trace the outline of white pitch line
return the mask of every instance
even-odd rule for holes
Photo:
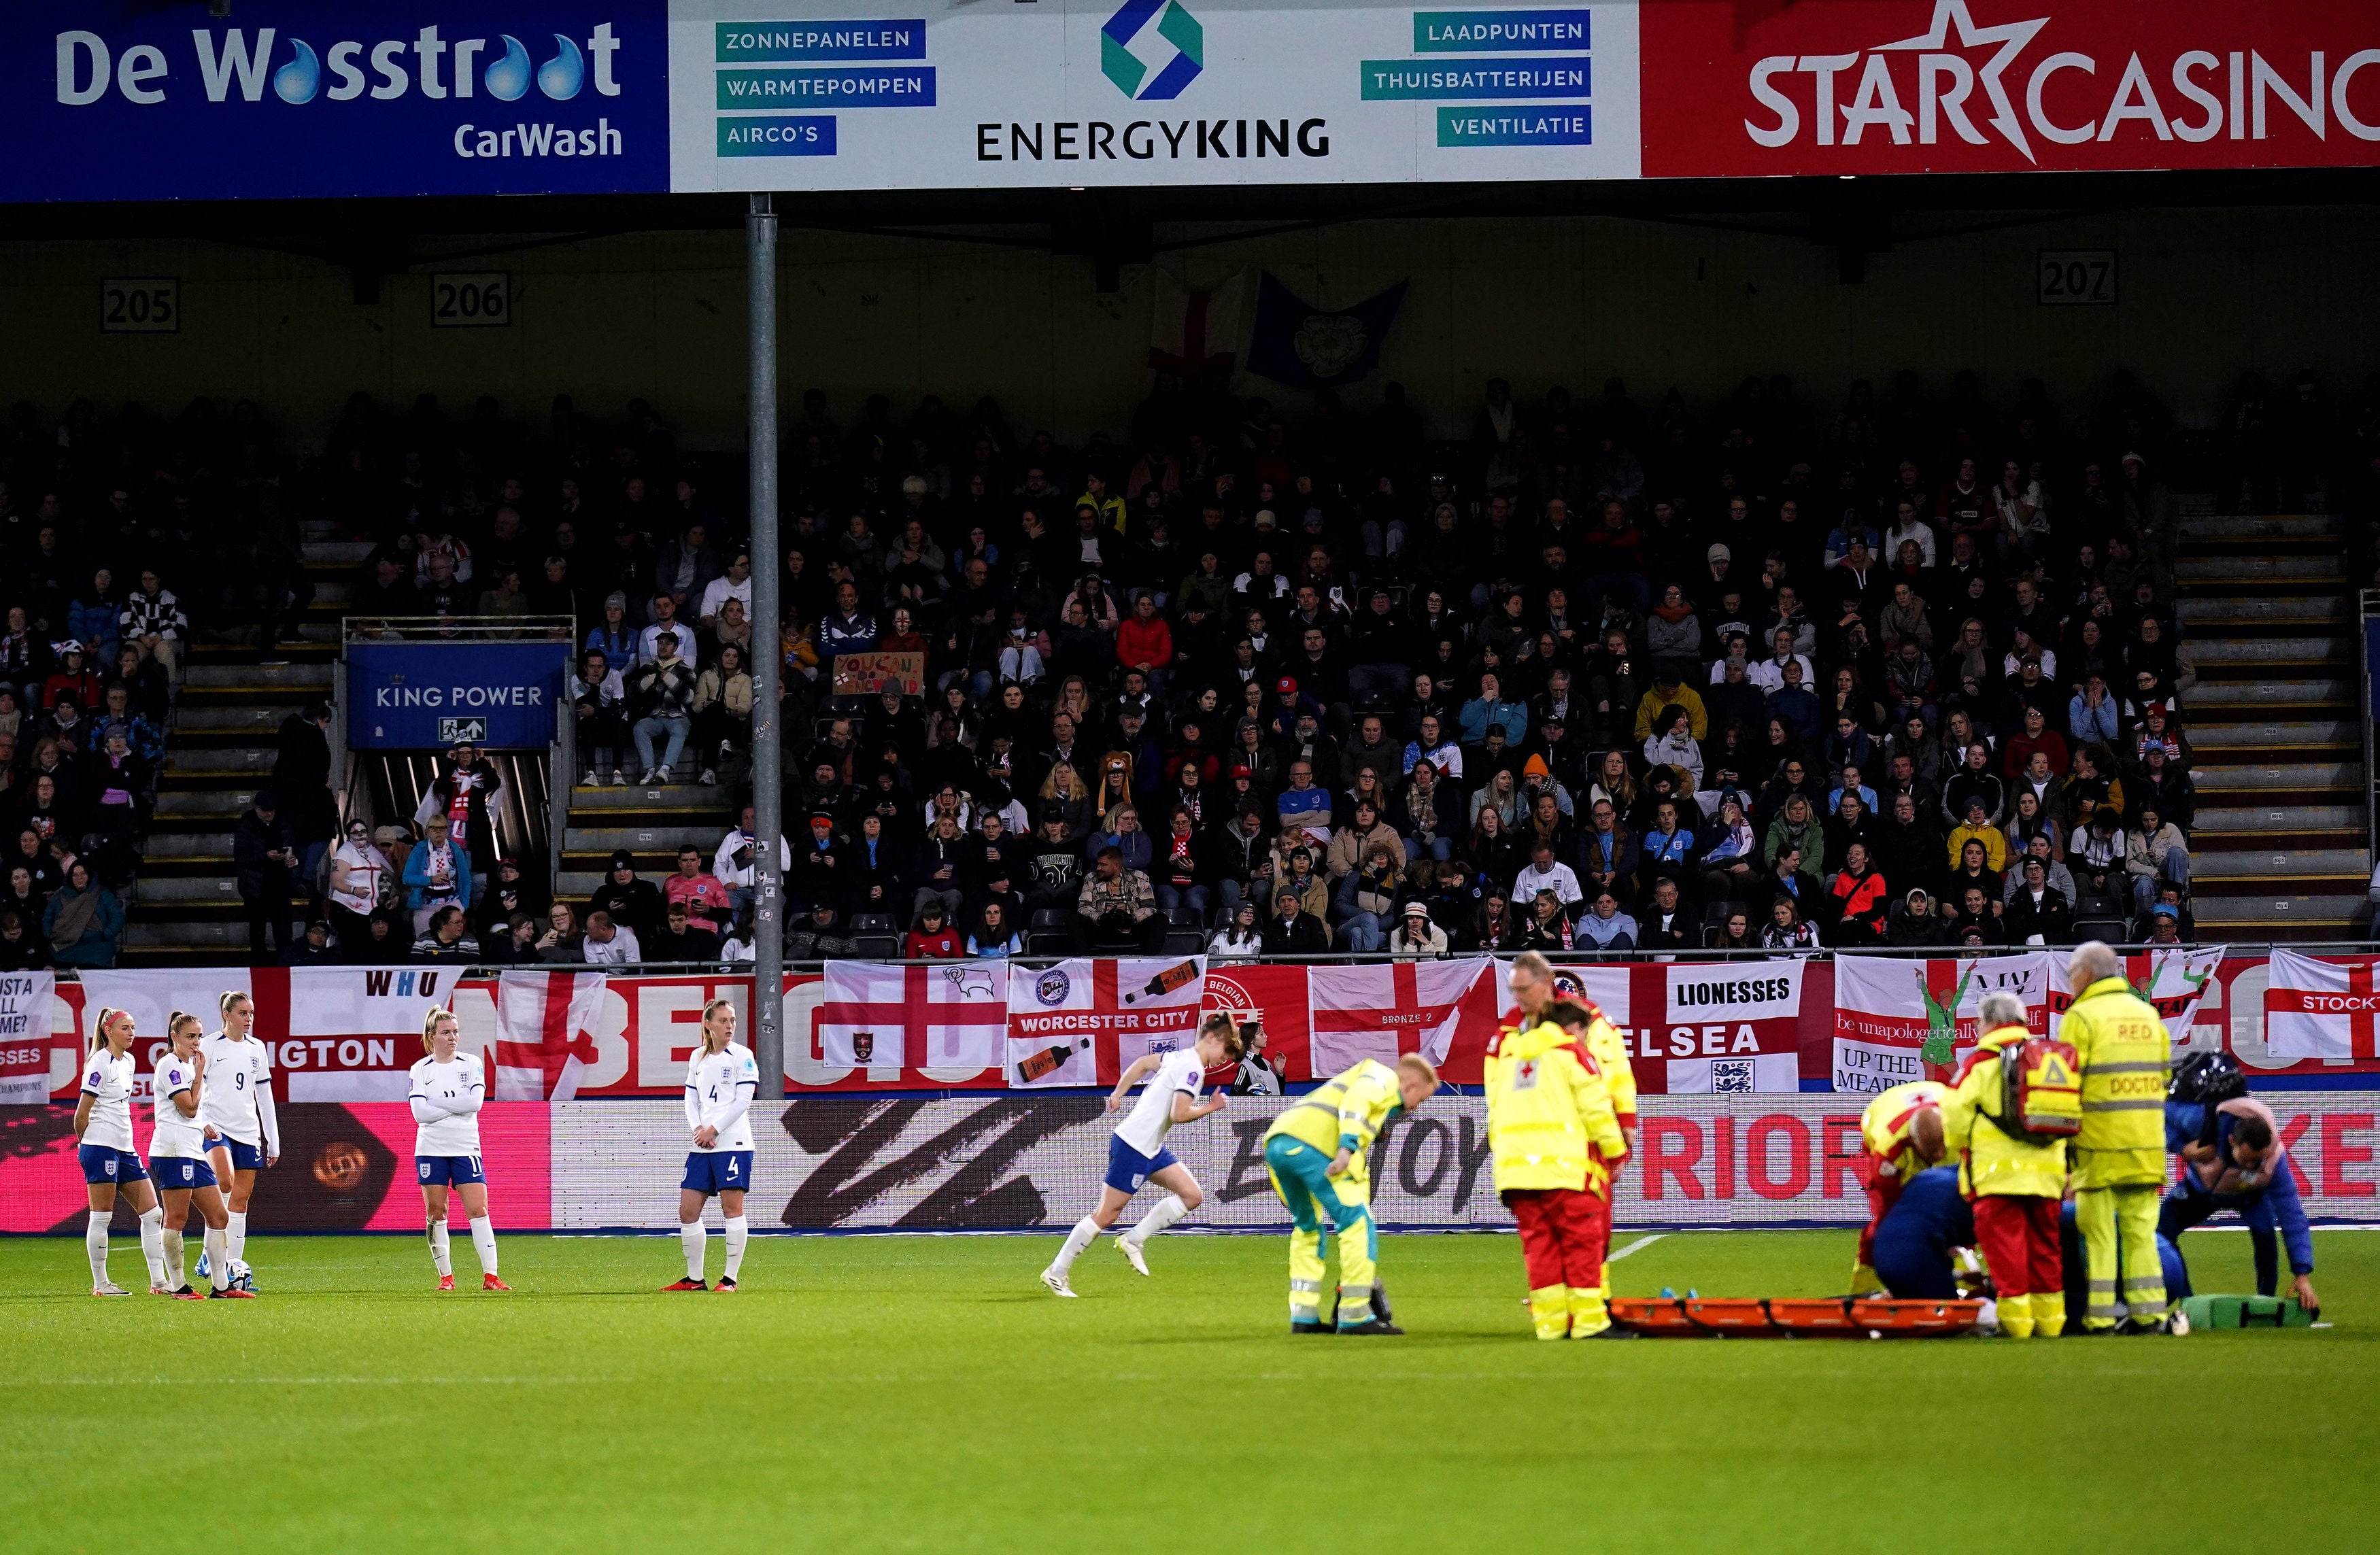
[[[1606,1263],[1618,1261],[1662,1239],[1664,1233],[1654,1233],[1642,1236],[1608,1255]]]

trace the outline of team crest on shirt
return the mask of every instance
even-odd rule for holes
[[[1060,967],[1052,967],[1040,974],[1035,984],[1035,996],[1045,1007],[1055,1007],[1063,1003],[1071,992],[1071,979],[1066,971]]]

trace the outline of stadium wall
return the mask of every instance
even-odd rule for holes
[[[1439,437],[1466,436],[1487,377],[1506,375],[1526,399],[1559,383],[1584,400],[1617,373],[1644,399],[1676,384],[1706,407],[1751,371],[1790,371],[1814,412],[1829,415],[1851,381],[1914,367],[1937,395],[1958,369],[1973,368],[1996,405],[2036,375],[2070,413],[2095,409],[2113,367],[2130,367],[2187,420],[2211,419],[2242,369],[2279,378],[2309,366],[2342,393],[2367,371],[2361,344],[2380,331],[2380,297],[2360,282],[2380,225],[2371,209],[2119,211],[1996,227],[1994,212],[1921,218],[1949,236],[1903,238],[1870,261],[1864,285],[1842,285],[1833,249],[1799,237],[1598,217],[1361,222],[1170,254],[1124,270],[1121,292],[1095,293],[1089,259],[984,245],[788,229],[782,248],[787,400],[816,384],[846,426],[869,393],[890,394],[899,412],[933,392],[964,415],[979,394],[996,396],[1019,431],[1045,426],[1070,443],[1120,423],[1148,391],[1150,346],[1179,349],[1184,287],[1219,288],[1210,352],[1244,345],[1232,283],[1269,269],[1317,307],[1346,307],[1409,280],[1378,372],[1344,392],[1358,410],[1398,379]],[[0,297],[0,393],[55,412],[78,396],[170,415],[194,395],[255,399],[295,446],[320,441],[349,392],[369,391],[395,410],[431,392],[457,418],[481,392],[537,434],[555,393],[604,418],[638,395],[654,402],[689,449],[743,445],[744,276],[740,234],[645,234],[413,266],[385,282],[378,304],[357,305],[347,272],[310,258],[199,240],[18,241],[0,247],[12,284]],[[516,321],[506,328],[432,328],[431,273],[449,270],[510,272]],[[179,280],[183,322],[178,334],[101,334],[101,279],[163,275]],[[2037,298],[2038,256],[2046,249],[2114,249],[2118,299],[2112,306],[2046,307]],[[1251,377],[1240,388],[1300,410],[1305,394]],[[417,250],[464,252],[500,239],[419,239]],[[1226,228],[1160,226],[1158,242],[1210,237]],[[1038,245],[1040,229],[1020,226],[982,234]]]

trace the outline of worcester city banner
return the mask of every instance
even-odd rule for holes
[[[670,24],[672,186],[679,191],[1327,183],[1633,177],[1638,173],[1636,5],[1353,4],[1317,0],[1038,0],[1033,4],[873,5],[865,0],[674,0]]]

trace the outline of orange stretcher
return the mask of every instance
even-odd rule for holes
[[[1727,1298],[1691,1296],[1613,1298],[1609,1305],[1613,1319],[1646,1337],[1719,1336],[1763,1337],[1938,1337],[1971,1332],[1981,1319],[1981,1300],[1907,1300],[1879,1297],[1782,1298]]]

